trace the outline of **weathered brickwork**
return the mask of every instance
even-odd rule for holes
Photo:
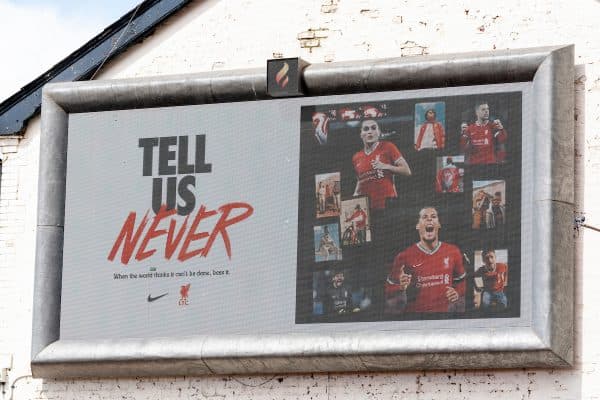
[[[576,47],[576,117],[578,185],[580,192],[578,209],[592,226],[600,226],[600,30],[600,1],[584,0],[577,3],[562,1],[486,1],[474,0],[431,2],[400,0],[212,0],[194,2],[182,13],[166,22],[152,37],[137,45],[106,66],[97,79],[108,79],[254,67],[264,67],[267,58],[300,56],[312,63],[363,59],[517,48],[574,43]],[[15,390],[15,399],[324,399],[435,399],[490,399],[499,400],[600,399],[600,267],[600,233],[588,230],[579,234],[582,243],[577,273],[576,330],[577,334],[576,367],[569,370],[513,370],[412,372],[368,374],[336,374],[140,379],[73,380],[20,380]],[[29,126],[23,138],[1,138],[2,177],[0,207],[0,353],[12,353],[16,357],[10,379],[28,374],[34,259],[35,217],[40,126],[37,117]]]

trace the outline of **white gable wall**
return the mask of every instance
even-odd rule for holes
[[[578,161],[585,178],[585,210],[588,224],[600,226],[600,48],[597,23],[600,19],[600,1],[588,0],[571,3],[559,1],[461,1],[453,2],[314,0],[210,0],[196,1],[158,28],[154,35],[135,46],[104,67],[95,79],[110,79],[255,67],[265,67],[267,58],[300,56],[312,63],[390,57],[528,47],[574,43],[577,65],[576,128],[580,143]],[[577,367],[571,370],[511,370],[415,372],[376,374],[333,374],[276,376],[44,381],[24,379],[17,382],[14,399],[157,399],[161,398],[296,399],[577,399],[593,399],[600,394],[600,274],[597,262],[600,257],[600,233],[587,230],[581,237],[584,243],[582,262],[578,269],[577,330]],[[9,382],[20,376],[29,374],[29,362],[40,124],[37,116],[30,123],[23,139],[0,138],[3,166],[0,198],[0,354],[13,354],[15,359]]]

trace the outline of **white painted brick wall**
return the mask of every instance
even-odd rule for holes
[[[577,159],[584,192],[580,207],[590,224],[600,227],[600,43],[599,39],[600,4],[597,0],[565,1],[496,1],[334,0],[208,0],[195,2],[162,26],[154,36],[137,45],[104,68],[97,79],[106,79],[265,66],[266,59],[278,56],[300,56],[313,63],[361,59],[528,47],[572,43],[576,44],[576,130],[579,146]],[[600,282],[600,232],[586,231],[582,235],[581,265],[577,272],[577,366],[569,370],[515,370],[414,372],[375,374],[322,374],[314,375],[85,380],[20,380],[15,391],[15,399],[341,399],[540,399],[600,399]],[[0,138],[0,150],[4,154],[0,209],[0,352],[16,355],[11,380],[28,373],[34,259],[35,215],[39,145],[39,117],[30,124],[24,139]]]
[[[31,337],[31,317],[33,289],[33,273],[37,192],[37,176],[39,152],[39,122],[35,121],[30,126],[35,133],[24,138],[14,137],[0,138],[0,150],[2,162],[2,180],[0,186],[0,354],[13,354],[13,369],[10,374],[11,381],[18,376],[29,373],[29,357]]]

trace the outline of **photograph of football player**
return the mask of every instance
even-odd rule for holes
[[[418,221],[415,227],[419,235],[419,242],[407,248],[395,257],[392,268],[387,277],[384,288],[385,294],[385,313],[412,312],[428,313],[447,312],[465,312],[465,273],[461,251],[457,246],[439,240],[439,232],[442,226],[435,207],[425,207],[419,211]]]
[[[437,157],[436,161],[437,169],[435,187],[436,193],[462,193],[464,190],[464,185],[463,181],[464,175],[464,169],[462,165],[464,161],[464,156],[448,156],[446,157]]]
[[[340,216],[340,225],[343,231],[342,238],[342,245],[346,246],[351,245],[360,245],[371,241],[369,212],[368,205],[368,201],[367,197],[363,197],[342,201],[342,212]]]
[[[342,251],[340,247],[339,236],[339,225],[337,224],[331,224],[314,227],[315,262],[338,260],[342,260]]]
[[[443,149],[445,145],[446,136],[444,127],[445,123],[445,102],[437,102],[435,103],[417,103],[415,106],[415,148],[418,152],[423,149]]]
[[[371,209],[385,209],[386,198],[396,198],[397,194],[393,175],[411,176],[410,167],[399,150],[391,141],[380,141],[381,131],[378,122],[373,119],[364,119],[360,125],[360,136],[363,142],[363,148],[352,156],[352,163],[357,176],[357,182],[354,195],[365,195],[369,197]]]
[[[350,290],[345,283],[345,273],[341,270],[331,272],[333,273],[329,284],[325,291],[325,295],[323,299],[323,307],[325,314],[340,314],[360,311],[360,309],[353,304],[353,298]]]
[[[342,314],[355,313],[369,308],[372,304],[371,296],[368,290],[361,286],[356,280],[350,269],[336,269],[334,270],[315,271],[313,274],[313,315],[318,315],[333,316]]]
[[[503,228],[506,222],[506,208],[504,200],[505,186],[505,181],[501,180],[488,180],[484,181],[473,181],[472,210],[472,228],[476,230],[491,229],[499,229]]]
[[[507,250],[497,250],[490,248],[481,251],[475,251],[475,263],[480,266],[474,271],[475,289],[475,295],[480,297],[474,301],[475,306],[479,305],[481,310],[505,310],[508,306],[508,300],[504,290],[508,284],[508,279]]]
[[[336,173],[320,174],[315,176],[315,197],[317,206],[316,209],[316,218],[332,217],[336,217],[340,215],[341,198],[340,194],[341,190],[340,183],[340,172],[334,172]]]
[[[490,120],[490,108],[487,102],[481,101],[475,105],[475,112],[476,120],[472,123],[463,122],[461,125],[460,146],[461,150],[465,155],[467,164],[490,164],[501,163],[506,160],[506,151],[507,133],[500,119]]]

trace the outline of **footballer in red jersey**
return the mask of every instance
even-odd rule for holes
[[[436,192],[441,193],[461,193],[461,179],[460,170],[453,163],[453,159],[449,156],[444,167],[438,171],[436,178]]]
[[[356,232],[357,238],[357,243],[362,244],[366,242],[367,215],[365,211],[361,208],[360,204],[356,204],[355,209],[353,213],[350,217],[346,218],[346,222],[352,222],[353,226],[353,230]]]
[[[460,146],[465,155],[467,164],[491,164],[504,162],[506,158],[506,150],[505,146],[507,139],[507,133],[499,119],[492,121],[489,120],[490,113],[488,104],[484,102],[480,102],[475,109],[477,119],[473,124],[462,123],[461,128]]]
[[[416,227],[421,240],[397,255],[385,284],[386,313],[409,312],[431,313],[440,312],[464,312],[465,279],[466,275],[463,264],[462,254],[457,246],[439,241],[439,231],[441,227],[436,209],[431,206],[421,209]]]
[[[352,161],[357,177],[355,195],[368,195],[372,209],[384,209],[386,198],[396,198],[397,194],[394,182],[394,175],[400,175],[411,176],[410,167],[398,149],[393,143],[379,140],[381,133],[378,123],[373,119],[362,120],[360,128],[360,135],[365,147],[353,156]]]
[[[483,281],[483,292],[480,306],[484,309],[490,308],[505,309],[508,305],[508,301],[504,290],[508,282],[508,265],[496,261],[496,254],[494,249],[487,249],[482,252],[482,258],[485,264],[477,270],[474,275],[476,277],[481,277]]]

